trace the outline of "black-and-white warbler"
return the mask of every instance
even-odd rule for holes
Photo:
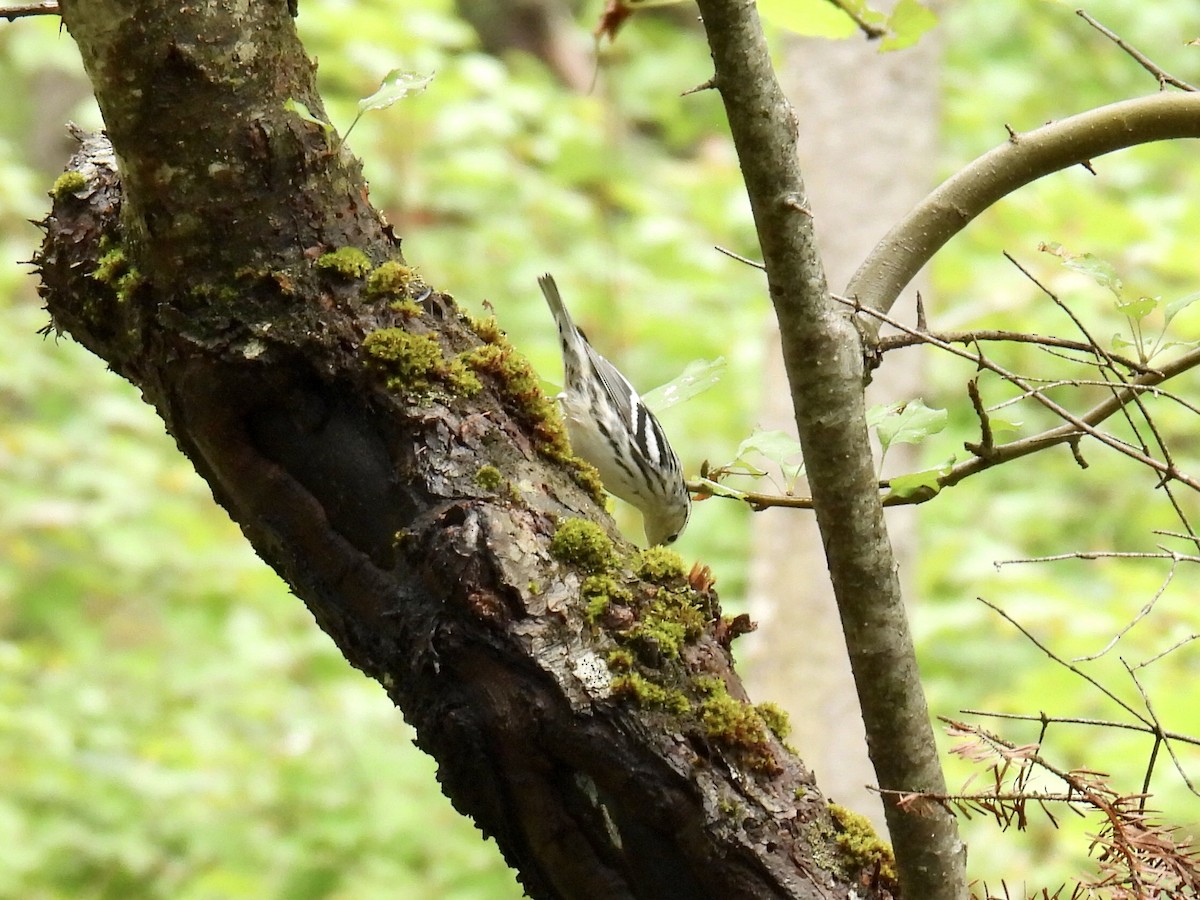
[[[671,447],[659,423],[628,381],[616,368],[593,349],[582,332],[573,323],[551,274],[541,276],[538,282],[555,319],[559,333],[564,369],[564,389],[558,396],[573,451],[597,469],[606,490],[641,510],[647,541],[652,544],[672,543],[685,528],[690,514],[690,500],[679,459]]]

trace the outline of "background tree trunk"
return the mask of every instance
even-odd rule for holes
[[[926,194],[934,179],[937,155],[939,50],[935,33],[902,53],[880,53],[875,44],[863,41],[793,40],[787,43],[780,71],[781,82],[801,121],[801,159],[817,223],[818,239],[832,286],[843,286],[888,228]],[[878,795],[866,789],[876,781],[867,754],[859,706],[815,519],[809,514],[771,508],[755,515],[751,585],[751,615],[763,626],[745,641],[748,680],[755,694],[779,699],[795,722],[794,742],[831,798],[869,816],[881,832],[885,825]],[[920,395],[919,356],[891,360],[868,391],[870,403],[894,402]],[[916,553],[916,511],[910,507],[887,510],[889,532],[900,563],[906,597],[912,602]],[[790,401],[783,391],[766,391],[761,427],[795,432]],[[769,351],[766,384],[786,383],[777,331],[764,341]],[[888,455],[893,471],[912,471],[918,451],[911,445],[898,445]],[[897,313],[904,318],[916,295],[909,295]]]

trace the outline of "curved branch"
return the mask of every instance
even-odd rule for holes
[[[847,285],[845,293],[866,308],[887,312],[903,289],[940,248],[979,214],[1008,194],[1044,176],[1085,162],[1102,155],[1144,143],[1185,138],[1200,138],[1200,93],[1163,94],[1116,103],[1085,112],[1025,133],[1013,133],[1008,141],[972,162],[933,191],[880,241]],[[879,325],[867,324],[873,336]]]

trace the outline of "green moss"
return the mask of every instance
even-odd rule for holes
[[[97,281],[107,285],[115,291],[117,302],[122,303],[128,302],[138,287],[144,282],[139,271],[129,263],[122,248],[118,246],[105,252],[98,261],[97,267],[90,275]]]
[[[764,722],[777,739],[784,742],[792,730],[788,713],[776,704],[768,701],[756,705],[755,709]]]
[[[628,640],[643,645],[668,659],[678,659],[685,643],[697,640],[704,631],[705,619],[703,613],[688,602],[688,596],[661,589],[640,611],[638,621],[625,635]]]
[[[485,344],[463,353],[459,358],[476,373],[490,377],[497,383],[501,393],[519,420],[534,434],[536,448],[543,456],[568,466],[575,480],[600,503],[604,502],[603,485],[595,469],[572,453],[565,428],[556,406],[542,391],[538,377],[526,359],[501,337],[500,342]]]
[[[455,393],[467,397],[477,396],[482,390],[482,383],[474,372],[467,368],[459,357],[448,361],[445,375],[445,379]]]
[[[615,549],[612,541],[600,526],[587,520],[573,518],[562,521],[558,526],[550,545],[550,552],[559,559],[578,566],[583,570],[594,573],[604,572],[612,568],[616,561]]]
[[[348,279],[363,278],[371,269],[371,264],[369,259],[363,251],[355,247],[343,247],[325,254],[317,259],[316,264],[318,269],[334,273]]]
[[[124,251],[121,247],[116,247],[104,253],[98,260],[97,268],[91,273],[91,277],[97,281],[111,286],[115,286],[117,279],[128,271],[129,267]]]
[[[736,752],[751,769],[766,772],[778,771],[778,764],[771,751],[767,736],[767,726],[755,708],[730,696],[723,683],[719,689],[713,690],[700,704],[700,720],[707,736],[714,741]]]
[[[398,313],[406,320],[418,317],[421,313],[421,309],[412,299],[404,298],[406,299],[396,300],[388,304],[388,308]]]
[[[79,171],[65,171],[55,180],[49,195],[56,200],[60,200],[83,189],[87,183],[85,178]]]
[[[117,279],[115,286],[117,302],[121,303],[125,303],[130,300],[133,294],[143,284],[143,277],[137,269],[131,267],[128,271]]]
[[[434,334],[418,335],[401,328],[384,328],[373,332],[364,339],[362,348],[372,366],[385,375],[387,387],[391,390],[417,394],[430,390],[433,380],[442,381],[456,395],[472,397],[482,392],[482,385],[477,376],[457,359],[448,361],[444,359],[440,345]]]
[[[500,328],[496,316],[490,316],[480,319],[468,314],[464,318],[469,328],[483,341],[488,344],[500,344],[505,342],[505,334]]]
[[[431,335],[417,335],[400,328],[384,328],[367,335],[362,344],[363,351],[369,358],[370,364],[385,375],[387,386],[390,390],[417,393],[429,390],[430,379],[443,377],[447,370],[437,338]]]
[[[395,260],[390,260],[371,270],[367,278],[364,294],[368,299],[377,300],[387,297],[405,297],[409,288],[416,279],[416,270]]]
[[[802,785],[796,787],[793,792],[794,798],[798,801],[802,800],[807,794],[807,788]]]
[[[499,469],[491,465],[485,465],[480,467],[476,473],[475,478],[476,483],[481,487],[487,490],[496,490],[503,482],[502,474]]]
[[[192,285],[187,293],[197,306],[230,306],[237,300],[240,295],[237,289],[229,285],[218,285],[202,283]]]
[[[598,594],[587,599],[586,608],[586,616],[589,623],[594,623],[606,613],[611,603],[610,598],[606,595]]]
[[[842,852],[845,865],[851,871],[877,871],[885,886],[895,891],[896,875],[894,855],[890,846],[879,838],[868,819],[864,816],[839,805],[830,803],[828,807],[836,829],[835,840]]]
[[[611,684],[611,689],[614,696],[632,700],[642,706],[659,707],[677,715],[686,714],[691,708],[687,697],[680,691],[666,688],[650,681],[635,672],[629,672],[614,677]]]
[[[744,809],[741,804],[729,798],[723,797],[718,802],[718,811],[723,818],[728,819],[741,819]]]
[[[626,649],[622,648],[618,648],[611,651],[606,658],[606,662],[610,670],[614,671],[625,672],[633,669],[635,663],[635,659],[632,653]]]
[[[610,574],[595,574],[587,577],[581,585],[581,596],[585,603],[589,622],[594,622],[604,615],[613,603],[627,604],[632,600],[630,592],[619,584]]]
[[[659,581],[682,577],[686,571],[684,561],[678,553],[662,546],[655,546],[638,553],[635,565],[635,570],[639,577],[650,580]]]

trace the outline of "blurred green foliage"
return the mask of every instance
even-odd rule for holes
[[[298,602],[252,554],[134,390],[69,341],[35,337],[45,320],[25,269],[0,266],[0,767],[7,777],[0,799],[0,896],[47,897],[515,898],[522,894],[494,849],[438,794],[431,764],[378,688],[349,668]],[[668,16],[639,14],[606,52],[596,91],[571,94],[532,56],[487,56],[448,0],[413,3],[308,1],[298,20],[334,124],[343,130],[389,70],[436,74],[428,90],[361,119],[349,144],[364,159],[375,202],[386,211],[426,281],[472,302],[484,300],[548,379],[558,379],[557,347],[535,277],[551,270],[592,341],[643,389],[668,381],[696,358],[729,360],[720,384],[661,416],[690,474],[706,459],[723,460],[754,430],[768,301],[758,273],[711,250],[714,243],[754,257],[753,232],[715,91],[678,96],[710,75],[701,35]],[[954,715],[959,707],[1104,716],[1116,711],[973,599],[987,595],[1067,656],[1099,650],[1153,596],[1167,573],[1161,564],[1110,560],[994,568],[994,560],[1074,550],[1154,548],[1153,528],[1178,528],[1149,474],[1096,447],[1081,472],[1062,448],[965,481],[922,509],[921,595],[914,621],[934,712]],[[934,327],[1009,327],[1075,336],[1063,314],[999,256],[1012,251],[1106,337],[1123,325],[1109,297],[1035,250],[1041,240],[1097,254],[1146,294],[1175,298],[1196,287],[1197,171],[1183,146],[1145,148],[1096,161],[1099,174],[1067,172],[1002,203],[952,244],[937,264]],[[963,0],[946,14],[946,172],[1005,138],[1003,122],[1020,129],[1156,87],[1147,75],[1058,4]],[[0,26],[0,75],[13,89],[0,115],[0,255],[28,260],[39,235],[24,222],[45,212],[47,191],[69,152],[60,121],[99,125],[69,39],[47,19]],[[992,825],[970,824],[972,870],[982,878],[1043,883],[1081,871],[1087,828],[1062,815],[1070,834],[992,837]],[[679,549],[714,566],[729,604],[746,592],[747,514],[727,500],[700,503]],[[1108,0],[1090,10],[1185,78],[1197,68],[1183,0],[1136,8]],[[1194,630],[1183,571],[1149,616],[1092,670],[1135,703],[1138,698],[1115,655],[1140,661]],[[1136,790],[1148,741],[1128,734],[1055,727],[1049,748],[1060,763],[1103,767]],[[948,411],[947,427],[927,443],[928,463],[938,464],[979,435],[963,386],[970,366],[934,358],[925,400]],[[1198,714],[1179,684],[1193,656],[1184,649],[1144,672],[1166,727],[1200,734]],[[1197,456],[1191,415],[1159,404],[1158,421],[1184,466]],[[1174,820],[1194,821],[1200,809],[1162,768],[1157,801]],[[1055,361],[1021,346],[996,354],[1010,367],[1033,372]],[[1033,407],[1005,413],[1030,433],[1050,420]],[[1004,734],[1033,740],[1037,729],[1003,725]],[[989,401],[1011,396],[985,377]]]

